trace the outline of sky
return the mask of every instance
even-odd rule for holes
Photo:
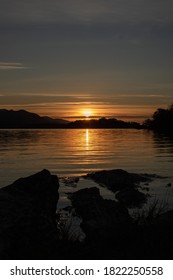
[[[157,107],[168,107],[173,101],[173,0],[62,0],[0,0],[0,108],[13,109],[17,110],[23,109],[52,117],[81,117],[87,109],[91,111],[90,115],[134,119],[144,119],[151,116]]]

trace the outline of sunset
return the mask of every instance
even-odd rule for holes
[[[94,111],[94,115],[103,116],[136,118],[142,121],[147,117],[151,117],[153,111],[159,107],[166,107],[172,102],[173,96],[172,71],[173,71],[172,54],[173,43],[172,36],[172,2],[168,0],[162,1],[137,0],[107,1],[86,1],[70,0],[58,1],[53,0],[49,2],[40,0],[24,2],[8,0],[1,3],[0,18],[0,28],[1,40],[0,51],[1,55],[0,64],[0,100],[1,108],[12,109],[23,109],[43,115],[66,118],[80,115],[79,113],[86,104]]]
[[[83,113],[85,117],[90,117],[92,115],[92,111],[90,110],[84,110]]]
[[[43,0],[0,0],[0,181],[0,259],[9,261],[8,265],[12,265],[9,260],[16,260],[15,267],[7,267],[10,275],[30,275],[18,260],[28,260],[27,267],[31,266],[30,260],[46,261],[51,260],[66,260],[68,265],[77,260],[92,260],[91,268],[98,262],[101,267],[90,269],[94,280],[104,276],[129,275],[148,276],[159,276],[163,274],[163,266],[153,265],[146,260],[173,260],[173,72],[173,2],[169,0]],[[118,274],[115,260],[127,260]],[[38,270],[41,276],[52,275],[42,262],[43,269]],[[77,275],[73,270],[69,275],[88,276],[84,266]],[[136,268],[137,263],[128,263],[128,260],[143,260],[147,262]],[[61,271],[59,266],[53,275],[61,277]],[[133,269],[124,275],[122,268]],[[98,260],[104,260],[104,265]]]

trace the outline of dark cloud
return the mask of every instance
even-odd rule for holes
[[[172,0],[122,0],[65,0],[61,1],[53,0],[22,0],[1,0],[1,7],[0,14],[1,22],[12,23],[63,23],[67,22],[76,23],[101,23],[99,22],[112,23],[125,22],[133,24],[141,22],[152,22],[162,24],[173,22],[173,4]]]

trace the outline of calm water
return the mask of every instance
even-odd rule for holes
[[[130,171],[142,173],[154,173],[166,176],[172,176],[173,164],[173,139],[168,137],[155,135],[154,133],[142,130],[112,129],[102,130],[104,129],[77,129],[71,130],[59,129],[57,130],[0,130],[0,187],[4,186],[23,176],[27,176],[43,169],[44,168],[48,169],[54,174],[61,176],[66,176],[81,175],[95,170],[121,168]]]

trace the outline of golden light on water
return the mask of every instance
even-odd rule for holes
[[[89,131],[90,130],[86,129],[86,146],[90,145],[89,144]]]

